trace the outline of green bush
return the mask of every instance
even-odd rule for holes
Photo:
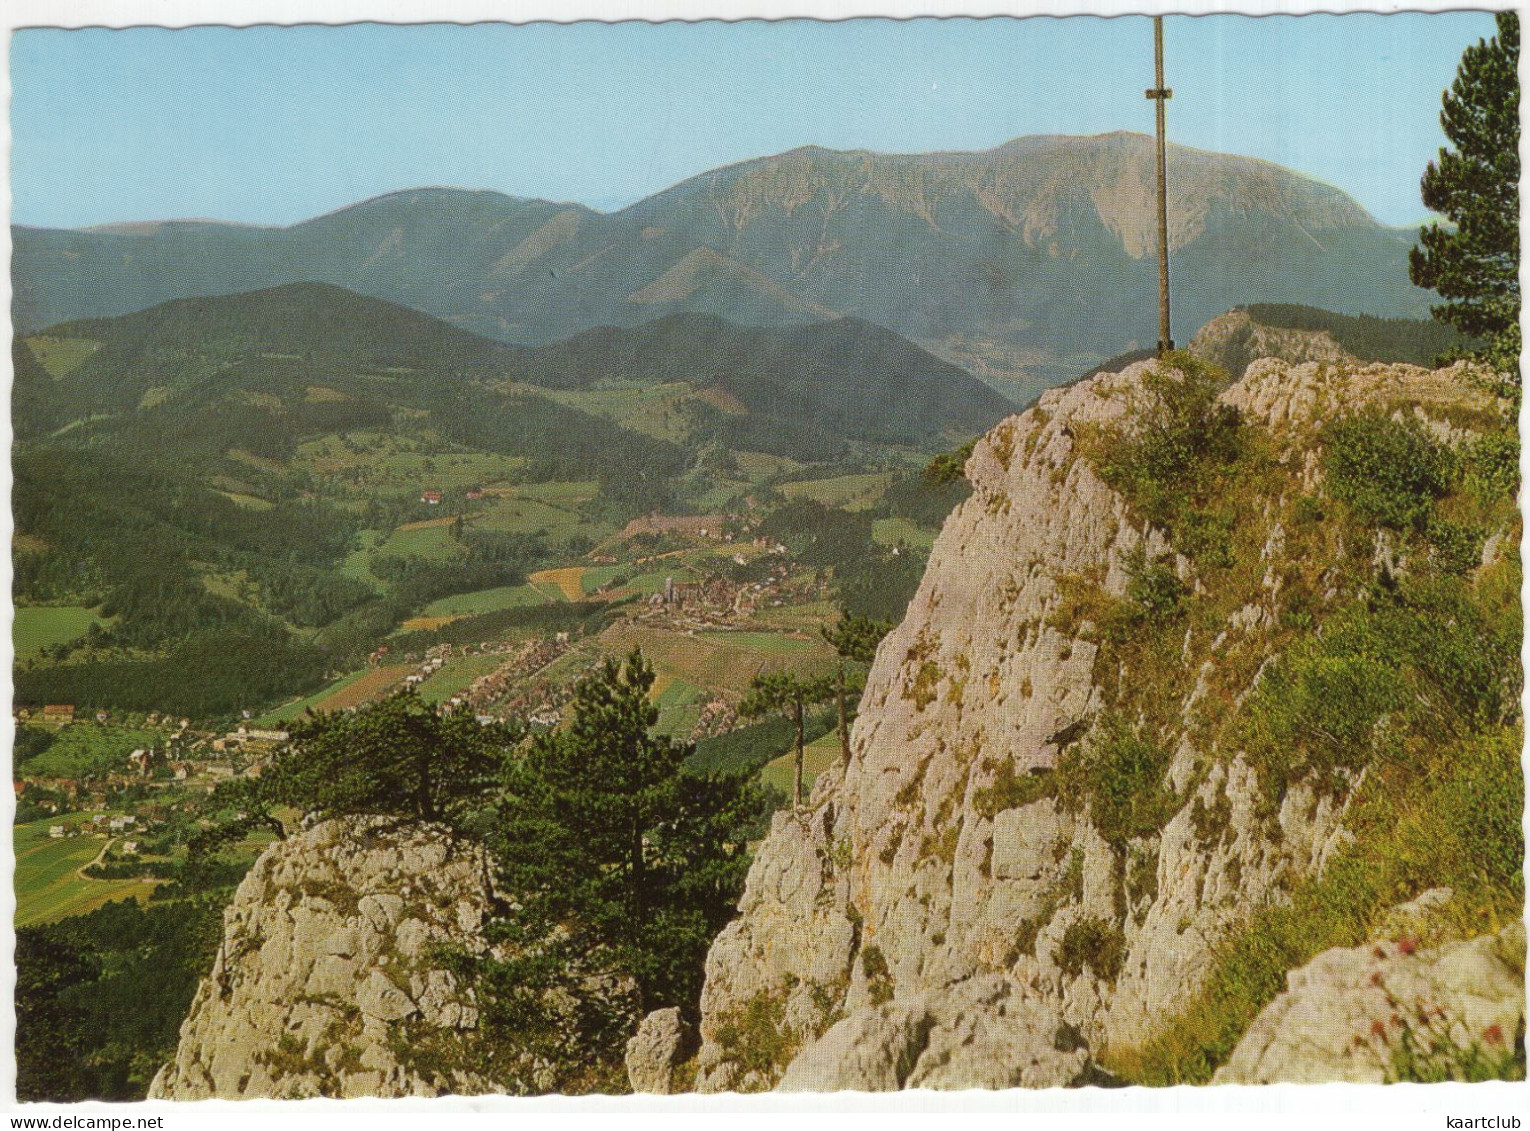
[[[1431,516],[1428,522],[1427,536],[1431,546],[1435,565],[1444,572],[1455,574],[1467,574],[1480,563],[1485,536],[1481,528]]]
[[[937,454],[923,469],[923,477],[927,483],[934,487],[944,487],[965,479],[965,465],[975,449],[976,437],[952,452]]]
[[[1179,549],[1199,565],[1228,569],[1234,565],[1233,535],[1236,528],[1236,518],[1231,508],[1221,509],[1191,508],[1184,513],[1176,531],[1176,542]]]
[[[1056,955],[1056,963],[1068,976],[1077,977],[1087,965],[1097,977],[1113,983],[1119,975],[1125,957],[1125,939],[1121,930],[1098,918],[1092,917],[1073,922],[1066,930]]]
[[[1335,770],[1357,770],[1370,760],[1380,739],[1376,729],[1383,716],[1402,705],[1406,689],[1400,672],[1390,658],[1373,653],[1360,632],[1310,640],[1268,667],[1250,704],[1244,737],[1261,778],[1261,788],[1269,802],[1279,802],[1289,781],[1309,771],[1330,777]]]
[[[1179,578],[1169,558],[1158,558],[1148,563],[1140,544],[1128,557],[1126,564],[1128,574],[1127,597],[1135,606],[1142,617],[1159,621],[1176,619],[1182,612],[1189,591]]]
[[[1472,442],[1463,452],[1463,478],[1467,486],[1486,500],[1512,498],[1520,487],[1520,441],[1516,431],[1508,430],[1488,434]]]
[[[973,800],[974,811],[990,820],[1002,811],[1027,805],[1055,794],[1057,787],[1055,774],[1051,771],[1021,775],[1016,773],[1012,759],[1005,759],[998,767],[992,784],[976,791]]]
[[[1087,806],[1092,823],[1108,843],[1123,850],[1131,839],[1156,834],[1174,813],[1178,801],[1162,780],[1171,759],[1170,752],[1149,737],[1138,734],[1124,718],[1113,714],[1101,718],[1091,739],[1068,748],[1058,767],[1059,794],[1066,808],[1076,811]]]
[[[1433,441],[1416,419],[1395,420],[1374,409],[1326,425],[1321,437],[1326,449],[1323,459],[1330,495],[1344,503],[1360,521],[1401,530],[1422,527],[1429,515],[1434,501],[1448,492],[1452,473],[1452,460],[1449,451]]]
[[[878,946],[872,945],[863,950],[861,958],[862,970],[866,978],[870,997],[873,1005],[879,1005],[891,1000],[895,993],[891,972],[884,954]]]
[[[1140,416],[1141,430],[1134,437],[1110,436],[1096,461],[1103,480],[1122,494],[1148,521],[1173,532],[1180,525],[1196,491],[1203,488],[1213,468],[1235,462],[1244,451],[1241,415],[1231,406],[1220,403],[1217,398],[1228,377],[1225,372],[1179,350],[1165,358],[1165,366],[1148,373],[1143,382],[1152,402]]]

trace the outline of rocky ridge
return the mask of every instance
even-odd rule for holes
[[[1234,309],[1213,319],[1198,330],[1188,346],[1192,353],[1226,370],[1235,377],[1241,377],[1253,360],[1273,358],[1293,364],[1320,362],[1358,366],[1362,363],[1342,347],[1328,332],[1271,327],[1255,321],[1247,310]]]
[[[737,918],[715,941],[707,962],[696,1077],[698,1090],[1058,1086],[1099,1080],[1092,1052],[1146,1043],[1202,987],[1215,948],[1257,907],[1318,872],[1351,837],[1343,827],[1348,795],[1295,781],[1275,806],[1240,751],[1215,749],[1196,719],[1219,702],[1240,702],[1275,649],[1283,587],[1301,564],[1277,515],[1284,499],[1319,487],[1315,434],[1320,421],[1373,403],[1415,413],[1447,443],[1471,435],[1457,422],[1494,408],[1458,371],[1257,362],[1221,397],[1266,437],[1279,467],[1279,487],[1239,537],[1253,538],[1252,566],[1211,631],[1187,629],[1178,664],[1190,678],[1166,685],[1157,738],[1172,754],[1161,780],[1173,802],[1152,834],[1106,838],[1087,813],[1058,799],[1055,774],[1067,746],[1099,741],[1092,728],[1121,686],[1145,674],[1100,663],[1099,609],[1125,597],[1134,563],[1166,561],[1192,592],[1202,587],[1192,562],[1134,514],[1083,455],[1090,437],[1138,419],[1149,362],[1046,393],[1035,408],[1002,423],[977,444],[966,470],[975,492],[947,522],[904,622],[881,644],[860,708],[849,764],[822,774],[804,810],[779,813],[755,860]],[[1328,601],[1348,599],[1329,583]]]
[[[211,972],[198,988],[175,1055],[152,1082],[150,1099],[436,1096],[506,1091],[505,1078],[485,1074],[479,1004],[473,991],[442,965],[441,953],[453,949],[480,955],[491,951],[482,930],[495,902],[483,850],[450,838],[441,830],[376,818],[348,818],[325,821],[266,850],[247,874],[225,914],[225,933]],[[548,1068],[528,1060],[521,1066],[529,1086],[550,1087]]]

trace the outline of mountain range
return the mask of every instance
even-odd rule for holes
[[[545,390],[587,391],[606,383],[668,388],[693,428],[722,429],[735,447],[823,458],[843,449],[846,440],[934,446],[984,430],[1008,411],[1007,401],[975,378],[878,325],[847,317],[801,327],[742,327],[710,315],[674,314],[637,327],[593,329],[563,342],[531,347],[496,342],[405,307],[320,283],[294,283],[248,293],[174,300],[128,315],[58,324],[14,343],[16,435],[31,438],[78,421],[139,417],[149,410],[203,403],[209,397],[280,397],[283,388],[339,376],[370,389],[420,383],[437,399],[467,396],[481,378],[505,383],[504,393],[521,400]]]
[[[423,311],[472,332],[524,346],[550,343],[602,326],[632,326],[674,314],[704,314],[755,327],[803,325],[846,315],[891,329],[1021,401],[1105,358],[1156,341],[1153,147],[1146,135],[1113,133],[1093,137],[1027,136],[987,151],[897,155],[807,147],[703,173],[618,212],[448,188],[424,188],[385,195],[290,227],[266,228],[198,221],[126,224],[83,230],[13,229],[14,320],[26,332],[63,321],[122,314],[171,300],[318,280]],[[1233,305],[1293,301],[1377,317],[1422,315],[1429,296],[1409,284],[1405,261],[1414,233],[1383,227],[1342,191],[1265,162],[1171,145],[1169,197],[1177,333],[1183,337]]]

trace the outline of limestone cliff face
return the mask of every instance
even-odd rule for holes
[[[1342,363],[1357,367],[1360,363],[1327,332],[1270,327],[1257,322],[1244,310],[1233,310],[1206,323],[1195,335],[1188,348],[1197,355],[1223,368],[1236,377],[1241,377],[1251,362],[1265,358],[1275,358],[1294,364],[1313,362]]]
[[[212,971],[197,991],[174,1060],[155,1077],[149,1096],[162,1099],[346,1097],[463,1094],[506,1090],[506,1085],[482,1074],[478,1003],[441,964],[441,947],[481,954],[489,950],[481,930],[493,904],[483,853],[435,830],[374,818],[330,820],[270,848],[255,862],[225,913],[225,934]]]
[[[1145,1042],[1203,985],[1214,948],[1258,905],[1319,870],[1344,841],[1345,798],[1293,784],[1273,814],[1239,752],[1207,749],[1194,723],[1200,704],[1245,696],[1271,653],[1287,567],[1286,540],[1271,499],[1246,593],[1213,628],[1187,628],[1179,658],[1190,679],[1163,683],[1172,699],[1157,737],[1173,755],[1162,784],[1173,793],[1173,814],[1156,834],[1113,845],[1091,822],[1088,811],[1064,805],[1041,786],[1070,742],[1090,742],[1111,682],[1151,676],[1097,664],[1100,636],[1072,598],[1084,582],[1111,599],[1125,595],[1134,551],[1171,563],[1192,590],[1200,584],[1191,563],[1131,513],[1080,449],[1103,425],[1131,427],[1148,363],[1045,394],[1035,408],[1003,422],[978,443],[966,469],[975,493],[948,519],[904,622],[883,641],[868,679],[848,765],[823,774],[803,811],[779,813],[754,862],[737,918],[716,940],[707,961],[697,1082],[699,1090],[1056,1086],[1095,1079],[1090,1050]],[[1319,476],[1314,433],[1320,421],[1371,402],[1409,406],[1449,439],[1442,406],[1485,408],[1457,374],[1386,365],[1360,369],[1260,361],[1222,397],[1266,434],[1290,493],[1313,490]]]

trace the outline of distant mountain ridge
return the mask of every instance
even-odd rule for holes
[[[331,374],[406,374],[450,387],[477,378],[557,390],[579,390],[610,381],[652,385],[686,381],[729,408],[695,406],[737,446],[766,446],[796,436],[796,448],[838,449],[848,439],[903,445],[984,431],[1009,410],[1006,400],[976,379],[883,327],[847,317],[798,327],[741,327],[711,315],[674,314],[636,327],[601,327],[550,345],[527,347],[492,341],[410,308],[321,283],[295,283],[251,292],[174,300],[129,315],[59,324],[16,343],[15,413],[19,435],[31,435],[83,418],[159,406],[204,389],[267,391],[276,371],[317,381]]]
[[[488,192],[436,188],[395,192],[286,228],[245,228],[186,221],[88,231],[14,229],[15,322],[28,332],[59,321],[130,312],[173,298],[247,290],[300,281],[323,281],[421,310],[500,341],[542,345],[602,325],[629,326],[677,313],[708,314],[749,325],[799,325],[845,314],[884,326],[979,374],[1017,400],[1117,353],[1156,341],[1152,142],[1142,134],[1116,133],[1092,137],[1028,136],[984,152],[893,155],[806,147],[705,172],[615,213]],[[1175,146],[1170,149],[1170,221],[1177,332],[1181,337],[1232,306],[1287,301],[1382,316],[1421,315],[1429,297],[1407,281],[1406,258],[1413,234],[1384,228],[1344,192],[1269,163]]]

